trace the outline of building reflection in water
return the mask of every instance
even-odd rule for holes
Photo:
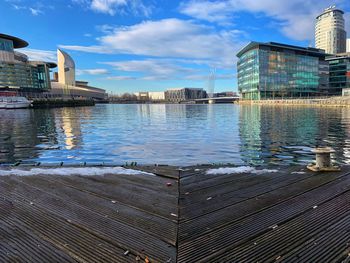
[[[78,146],[81,141],[82,137],[80,126],[80,121],[77,117],[77,113],[74,109],[68,108],[64,108],[57,110],[55,113],[55,121],[56,129],[61,131],[63,133],[58,137],[64,141],[64,148],[68,150],[71,150]]]
[[[41,150],[46,150],[57,144],[57,135],[55,129],[53,113],[52,111],[42,110],[29,110],[26,109],[22,110],[0,110],[0,163],[13,163],[19,161],[24,161],[38,158]]]
[[[248,105],[242,105],[240,108],[240,121],[241,153],[246,163],[257,164],[307,164],[315,158],[310,149],[320,146],[330,146],[336,149],[336,153],[333,160],[344,161],[343,151],[344,143],[343,139],[349,136],[344,134],[344,126],[340,122],[341,112],[339,108],[319,108],[286,106]],[[346,124],[349,125],[349,119]]]
[[[346,108],[342,108],[341,111],[341,126],[343,127],[344,133],[344,138],[345,138],[343,147],[341,148],[343,149],[342,153],[344,157],[344,161],[346,164],[350,164],[350,109]]]
[[[29,162],[56,163],[61,161],[76,163],[84,161],[91,162],[112,162],[118,164],[134,161],[146,164],[163,164],[186,165],[202,163],[227,163],[256,165],[265,164],[306,164],[315,158],[310,149],[319,146],[332,146],[336,151],[333,159],[350,164],[350,110],[345,108],[324,108],[245,105],[158,105],[98,105],[94,107],[70,108],[43,110],[0,110],[0,163],[11,163],[21,160]]]
[[[256,164],[260,164],[264,162],[260,153],[262,149],[261,130],[261,107],[257,106],[242,106],[240,107],[239,130],[240,134],[241,142],[240,146],[243,159],[246,163]]]
[[[63,147],[67,150],[71,150],[75,149],[82,148],[83,143],[84,139],[81,126],[85,123],[90,123],[91,118],[93,109],[90,107],[81,107],[79,108],[66,108],[56,109],[55,114],[55,123],[56,129],[61,132],[57,138],[62,141],[58,143],[65,146]]]
[[[114,152],[117,154],[123,153],[131,157],[130,154],[139,161],[145,163],[145,159],[164,164],[185,164],[237,162],[239,158],[239,140],[237,124],[238,122],[238,115],[237,106],[233,105],[203,105],[181,104],[166,104],[164,105],[138,105],[138,114],[142,115],[142,119],[138,121],[144,125],[141,129],[143,133],[138,136],[138,124],[135,125],[134,136],[134,141],[129,143],[127,147],[123,146]],[[220,153],[225,153],[220,156]]]

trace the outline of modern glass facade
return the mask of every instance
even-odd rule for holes
[[[0,34],[0,89],[16,90],[20,92],[42,92],[50,89],[50,67],[55,67],[56,65],[52,63],[29,61],[27,56],[21,53],[14,51],[14,49],[26,46],[26,42],[11,36]]]
[[[13,52],[14,47],[13,46],[13,41],[5,39],[1,39],[0,37],[0,50],[2,51]]]
[[[345,89],[350,88],[350,54],[339,54],[339,55],[332,57],[326,58],[329,63],[330,73],[329,82],[330,92],[335,95],[340,95],[342,94],[342,90]]]
[[[50,86],[49,72],[47,67],[45,64],[39,65],[34,66],[28,63],[22,63],[24,64],[16,63],[0,63],[0,88],[5,88],[3,87],[22,89],[22,90],[29,89],[32,91],[38,90],[43,91],[49,90]]]
[[[327,92],[328,82],[328,65],[325,61],[325,53],[320,50],[308,48],[297,47],[275,43],[260,43],[252,42],[238,53],[238,87],[243,99],[250,99],[254,100],[275,98],[292,97],[301,97],[316,96]]]

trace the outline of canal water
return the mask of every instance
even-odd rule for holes
[[[310,151],[314,146],[332,146],[337,152],[332,158],[339,163],[350,163],[350,110],[345,108],[286,107],[235,105],[230,104],[212,105],[103,105],[92,107],[28,110],[0,110],[0,163],[13,163],[19,161],[26,163],[36,162],[56,164],[62,162],[75,164],[84,163],[99,163],[122,164],[133,162],[141,164],[159,164],[186,165],[212,163],[230,163],[240,165],[259,165],[276,164],[283,165],[308,163],[314,158]]]

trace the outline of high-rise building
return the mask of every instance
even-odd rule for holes
[[[50,68],[56,68],[56,63],[51,63],[39,61],[30,61],[26,55],[15,50],[29,46],[27,42],[19,38],[3,34],[0,34],[0,90],[10,90],[22,93],[24,95],[30,93],[40,93],[50,89]]]
[[[349,53],[350,53],[350,38],[348,38],[347,41],[347,45],[346,52]]]
[[[323,13],[319,15],[316,19],[315,36],[315,42],[316,48],[322,49],[326,51],[326,53],[331,54],[343,53],[346,52],[346,40],[345,21],[343,16],[344,12],[334,6],[332,6],[326,9],[325,9]]]
[[[266,43],[252,42],[246,46],[237,54],[238,60],[238,89],[243,99],[252,100],[279,98],[287,98],[306,97],[324,95],[328,95],[329,67],[324,50],[294,46],[272,42]]]

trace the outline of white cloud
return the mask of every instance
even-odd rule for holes
[[[21,50],[21,52],[22,52],[28,56],[30,60],[36,61],[55,62],[57,61],[57,55],[56,51],[39,50],[35,49],[26,48]]]
[[[209,74],[207,75],[199,74],[197,75],[188,75],[184,77],[186,78],[184,79],[189,80],[205,81],[209,80]],[[233,74],[216,74],[214,78],[214,80],[225,79],[233,79],[237,76],[236,75],[232,73]]]
[[[92,0],[91,3],[91,9],[102,13],[107,13],[111,15],[115,15],[116,11],[116,9],[122,6],[126,6],[127,4],[126,0]]]
[[[24,6],[20,6],[15,4],[12,4],[12,7],[17,10],[19,10],[28,9]]]
[[[110,72],[106,69],[77,69],[76,73],[78,74],[76,75],[104,75],[109,73]]]
[[[157,21],[149,21],[126,27],[117,27],[110,33],[98,39],[99,44],[94,46],[86,46],[60,45],[60,47],[70,50],[98,53],[113,54],[128,54],[168,58],[180,58],[200,60],[214,64],[218,67],[232,67],[235,55],[243,43],[238,37],[243,32],[235,30],[217,32],[214,28],[197,24],[192,21],[188,21],[177,19],[166,19]]]
[[[198,19],[221,23],[232,23],[234,19],[233,16],[243,11],[252,13],[257,15],[262,14],[274,19],[278,22],[278,28],[283,34],[292,39],[299,40],[309,40],[313,39],[314,31],[315,18],[322,10],[330,5],[329,0],[290,0],[286,1],[270,0],[238,0],[206,1],[192,0],[184,2],[180,5],[180,11],[184,14]],[[348,0],[335,0],[330,4],[338,4],[341,6],[346,4]]]
[[[193,69],[188,67],[183,67],[178,65],[172,61],[168,60],[154,59],[149,59],[147,60],[134,60],[128,61],[110,62],[104,63],[113,67],[118,71],[126,72],[139,73],[143,76],[137,78],[147,80],[160,80],[180,78],[184,75],[191,74],[197,71]],[[109,78],[119,80],[117,75],[117,78]],[[121,79],[124,80],[124,78]]]
[[[94,28],[97,28],[95,29],[105,34],[109,34],[113,32],[116,26],[113,26],[105,24],[103,25],[98,25]]]
[[[224,23],[231,22],[232,16],[232,11],[228,2],[229,1],[188,1],[180,4],[180,11],[185,14],[202,20],[206,20],[210,22],[215,22]]]
[[[136,77],[128,76],[113,76],[105,78],[108,80],[116,80],[120,81],[127,80],[133,80],[137,79]]]
[[[16,10],[25,10],[30,12],[33,16],[37,16],[43,14],[44,14],[44,9],[53,9],[55,8],[51,5],[48,5],[46,2],[45,6],[41,1],[36,1],[30,5],[24,0],[4,0],[7,2],[12,5],[12,7]]]
[[[32,15],[36,16],[40,14],[43,14],[43,11],[39,10],[41,9],[30,8],[29,9],[32,14]]]
[[[186,65],[179,65],[180,61],[179,60],[159,59],[150,59],[146,60],[137,60],[114,62],[110,62],[104,63],[112,66],[118,71],[125,73],[136,73],[140,76],[135,76],[119,75],[115,76],[107,77],[107,79],[112,80],[136,80],[134,79],[151,81],[156,80],[186,80],[207,81],[210,73],[208,69],[197,69],[192,67],[192,64]],[[215,75],[215,79],[232,79],[235,77],[233,73],[231,74],[224,74],[220,73]],[[209,72],[204,72],[207,70]]]
[[[120,27],[101,26],[104,32],[104,36],[98,38],[98,44],[93,46],[64,45],[60,45],[61,48],[78,51],[106,54],[125,54],[137,56],[142,56],[142,59],[137,59],[126,61],[106,62],[102,63],[113,67],[119,73],[115,76],[108,76],[107,79],[112,80],[132,80],[136,79],[143,80],[207,80],[209,74],[210,68],[227,69],[231,72],[234,72],[236,58],[235,53],[247,42],[242,42],[241,38],[245,37],[244,33],[238,30],[226,30],[218,31],[213,27],[198,24],[190,20],[170,19],[163,19],[165,20],[143,22],[132,26]],[[218,74],[217,79],[229,79],[234,78],[233,74]]]
[[[96,12],[101,13],[108,14],[112,16],[119,14],[125,14],[132,13],[135,15],[140,15],[148,17],[152,12],[153,6],[147,6],[140,0],[72,0],[73,3],[76,3],[81,5]]]
[[[187,68],[184,68],[176,65],[168,61],[164,60],[130,60],[132,61],[110,62],[104,63],[114,67],[118,70],[120,71],[133,72],[147,72],[153,75],[172,75],[179,72],[183,73],[187,73],[192,71],[194,71]]]

